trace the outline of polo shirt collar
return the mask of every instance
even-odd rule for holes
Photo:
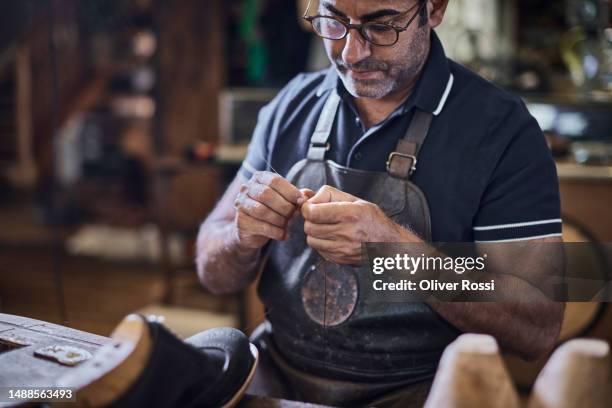
[[[432,29],[431,38],[431,45],[430,52],[421,75],[412,94],[407,100],[404,106],[404,111],[407,111],[413,105],[424,111],[437,115],[442,111],[453,85],[454,78],[450,70],[448,59],[447,59],[442,45],[436,33]],[[317,91],[317,96],[321,96],[328,91],[335,88],[339,90],[343,87],[342,82],[339,78],[335,67],[332,65],[327,71],[322,83]]]
[[[443,47],[436,33],[432,29],[430,52],[421,76],[418,80],[412,95],[408,100],[412,100],[415,106],[424,111],[437,115],[442,111],[453,85],[454,78],[450,70],[449,63],[444,51]]]

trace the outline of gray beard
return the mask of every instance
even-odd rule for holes
[[[406,53],[403,60],[398,60],[398,63],[391,66],[389,70],[385,72],[385,78],[378,80],[355,80],[351,77],[347,75],[344,69],[338,68],[338,64],[335,62],[337,72],[346,90],[354,97],[380,99],[406,86],[414,80],[420,69],[427,50],[428,31],[424,28],[417,31],[418,32]]]

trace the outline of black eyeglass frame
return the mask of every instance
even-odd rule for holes
[[[340,40],[345,39],[351,29],[356,29],[361,35],[364,40],[374,45],[383,47],[395,45],[399,40],[400,33],[407,30],[407,29],[414,20],[421,12],[428,2],[423,0],[415,13],[403,27],[391,23],[383,22],[377,22],[373,21],[360,24],[350,24],[335,16],[327,16],[319,15],[309,16],[307,15],[312,2],[312,0],[309,0],[307,7],[302,17],[312,25],[314,31],[319,37],[331,40]],[[369,25],[384,25],[396,31],[396,38],[394,42],[390,44],[378,44],[369,39],[365,32],[365,27]],[[313,21],[318,18],[324,18],[334,20],[345,27],[345,32],[343,36],[339,38],[330,38],[320,35],[315,27]],[[404,12],[394,16],[395,19],[400,18],[406,15],[418,5],[415,5]]]

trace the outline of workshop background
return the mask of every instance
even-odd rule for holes
[[[235,296],[210,296],[198,283],[194,266],[194,239],[198,228],[240,166],[259,109],[295,74],[329,66],[320,42],[299,19],[307,1],[267,0],[114,0],[18,0],[0,2],[0,302],[0,313],[18,314],[107,336],[124,315],[136,311],[160,316],[177,333],[184,337],[210,327],[229,325],[250,331],[263,316],[252,290]],[[566,241],[612,242],[612,46],[611,1],[599,0],[450,0],[445,21],[438,30],[448,55],[496,83],[523,96],[545,132],[558,164]],[[561,340],[580,335],[612,340],[612,309],[604,303],[578,303],[569,305]],[[545,358],[530,364],[509,357],[508,364],[519,386],[529,387]],[[607,273],[607,262],[594,251],[593,260]]]

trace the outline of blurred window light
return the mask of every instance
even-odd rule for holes
[[[114,113],[121,117],[129,117],[145,119],[151,118],[155,112],[155,102],[151,97],[145,96],[120,96],[113,98],[111,105]]]
[[[141,31],[134,36],[132,44],[134,54],[140,57],[144,58],[148,58],[152,57],[155,52],[157,44],[156,38],[153,32],[149,31]]]
[[[148,92],[152,90],[155,84],[155,74],[152,68],[148,67],[142,67],[134,72],[133,80],[135,89],[140,92]]]
[[[594,78],[597,74],[599,69],[599,62],[596,56],[590,54],[586,54],[583,59],[583,69],[586,77],[590,79]]]
[[[557,115],[557,110],[553,106],[542,104],[527,104],[528,109],[532,115],[537,121],[543,131],[548,131],[552,130],[554,125],[555,119]]]
[[[588,126],[588,121],[582,113],[578,112],[566,112],[564,113],[560,113],[557,119],[556,128],[560,134],[570,136],[579,136],[583,135],[585,131]]]

